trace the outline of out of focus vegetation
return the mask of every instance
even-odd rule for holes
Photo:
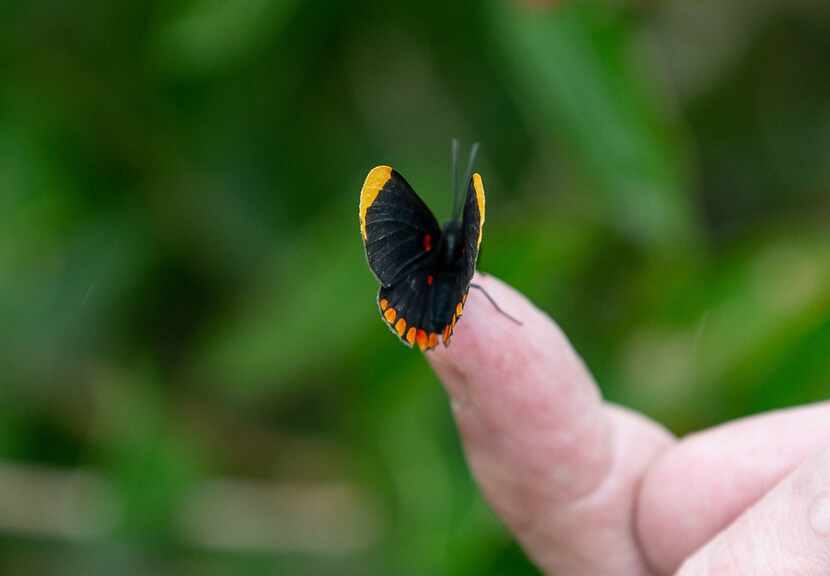
[[[492,575],[536,573],[481,500],[463,460],[443,392],[419,353],[403,348],[381,323],[374,303],[376,284],[364,261],[357,225],[357,195],[366,172],[379,162],[395,165],[443,218],[449,210],[449,141],[482,141],[480,167],[488,190],[488,218],[481,267],[524,291],[562,325],[610,398],[652,415],[678,434],[758,411],[826,398],[830,388],[830,7],[822,0],[572,3],[537,9],[499,0],[476,2],[409,2],[294,0],[109,2],[7,1],[0,3],[0,574],[383,574]]]

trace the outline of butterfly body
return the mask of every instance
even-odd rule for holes
[[[423,350],[434,348],[441,339],[448,346],[458,318],[462,315],[463,308],[476,265],[484,220],[484,191],[480,176],[474,173],[470,179],[461,217],[450,220],[441,228],[430,210],[398,172],[387,166],[377,166],[369,172],[361,192],[359,212],[360,227],[369,265],[380,283],[378,302],[381,314],[388,325],[408,347],[417,344]]]

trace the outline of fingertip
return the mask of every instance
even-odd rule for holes
[[[471,291],[450,347],[431,352],[427,357],[446,388],[471,471],[494,510],[540,564],[563,573],[588,573],[587,566],[600,567],[590,573],[601,573],[610,561],[595,552],[608,546],[575,526],[603,525],[618,538],[615,554],[623,566],[640,566],[637,546],[632,536],[631,500],[642,472],[657,451],[671,441],[641,418],[621,410],[606,410],[593,379],[556,324],[518,292],[496,278],[488,276],[474,278],[503,311],[522,322],[521,327],[499,312],[478,289]],[[614,466],[615,450],[621,454],[620,466]]]
[[[454,336],[448,348],[435,351],[427,356],[455,406],[463,434],[473,431],[473,426],[465,427],[474,421],[476,429],[485,433],[503,432],[518,436],[525,434],[529,437],[543,429],[577,426],[582,419],[600,404],[599,392],[584,365],[556,324],[515,289],[492,276],[478,276],[473,280],[484,289],[502,310],[521,321],[521,327],[498,311],[479,290],[471,289],[461,320],[457,323]],[[465,407],[475,408],[467,413],[462,412]]]
[[[505,283],[492,276],[476,274],[472,281],[488,293],[502,310],[522,321],[522,326],[517,325],[498,311],[477,288],[471,288],[461,316],[457,322],[449,346],[438,346],[428,354],[427,358],[455,401],[463,403],[468,397],[465,381],[477,378],[483,370],[500,372],[509,367],[500,358],[512,355],[524,345],[530,317],[542,315],[526,298]]]

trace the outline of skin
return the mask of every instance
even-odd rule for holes
[[[520,328],[499,314],[478,291],[472,289],[450,348],[441,347],[425,355],[447,390],[470,468],[487,500],[530,557],[546,573],[564,575],[769,575],[806,576],[830,574],[830,403],[780,411],[736,421],[680,439],[640,414],[604,401],[589,372],[555,323],[516,291],[490,276],[476,278],[507,313],[523,320]]]

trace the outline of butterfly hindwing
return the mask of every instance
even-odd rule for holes
[[[433,214],[400,174],[388,166],[377,166],[369,172],[361,192],[359,211],[361,233],[370,267],[384,287],[391,286],[416,270],[428,269],[434,260],[434,249],[440,241],[441,230]]]
[[[435,347],[438,343],[444,324],[440,317],[436,317],[437,303],[440,296],[440,287],[439,282],[430,270],[414,270],[400,281],[389,287],[381,287],[378,294],[378,302],[382,315],[391,329],[409,346],[416,344],[423,350]],[[447,278],[440,281],[446,282]]]

